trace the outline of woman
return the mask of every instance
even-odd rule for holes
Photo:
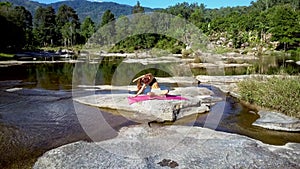
[[[151,89],[151,91],[146,94],[152,97],[155,96],[159,96],[163,95],[164,96],[170,91],[166,90],[161,90],[157,81],[155,77],[150,73],[143,75],[133,80],[133,82],[137,81],[137,95],[136,93],[135,97],[141,94],[146,88],[149,85]]]

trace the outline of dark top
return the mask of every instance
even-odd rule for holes
[[[158,81],[154,78],[153,78],[151,82],[150,81],[149,86],[153,87],[151,86],[156,82]]]

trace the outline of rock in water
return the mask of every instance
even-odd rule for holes
[[[78,142],[63,146],[46,152],[43,156],[38,159],[33,168],[36,169],[59,168],[63,169],[66,168],[167,168],[241,168],[299,168],[300,161],[299,157],[300,151],[300,144],[296,143],[290,143],[284,146],[275,146],[267,145],[253,139],[243,136],[215,131],[210,129],[196,127],[178,126],[167,126],[155,129],[143,126],[136,126],[121,129],[119,136],[113,139],[96,143]]]
[[[264,111],[259,111],[258,113],[260,116],[260,118],[256,120],[253,124],[253,125],[269,129],[287,131],[300,131],[300,121],[299,119],[287,116],[281,113]]]
[[[125,117],[137,122],[154,121],[162,122],[165,121],[173,121],[179,118],[185,117],[194,114],[203,113],[209,111],[208,105],[202,103],[202,99],[204,99],[199,97],[213,94],[208,89],[196,87],[189,87],[187,88],[178,88],[178,90],[172,91],[171,90],[170,94],[180,95],[183,97],[188,98],[188,100],[156,100],[156,99],[139,102],[133,104],[129,104],[127,97],[133,95],[125,94],[100,94],[88,96],[74,98],[75,101],[84,104],[101,108],[106,108],[115,110]],[[176,117],[174,119],[174,112]],[[132,113],[126,113],[130,111]]]

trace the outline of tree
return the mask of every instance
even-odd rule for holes
[[[190,19],[191,22],[198,27],[201,28],[201,26],[204,22],[205,21],[204,18],[204,11],[199,8],[197,9],[191,14]]]
[[[42,46],[54,45],[54,41],[56,40],[56,31],[55,26],[56,28],[55,16],[55,12],[53,8],[52,7],[48,7],[44,8],[43,7],[39,7],[36,11],[34,18],[34,28],[33,32],[37,45]]]
[[[101,27],[113,21],[115,21],[115,17],[113,13],[109,10],[106,10],[102,16],[102,20],[100,26]]]
[[[0,25],[1,23],[0,32],[0,50],[7,51],[15,51],[20,50],[26,46],[28,44],[31,31],[32,27],[32,17],[29,11],[27,11],[24,7],[18,6],[14,7],[11,3],[7,2],[4,3],[0,2]]]
[[[299,38],[300,32],[300,24],[299,19],[297,14],[290,5],[285,5],[283,6],[276,6],[269,10],[267,16],[270,27],[269,31],[272,35],[272,40],[275,41],[279,41],[282,45],[283,43],[284,50],[287,50],[289,47],[289,45],[292,45],[300,41],[300,36]]]
[[[72,8],[64,4],[60,6],[56,15],[57,28],[59,33],[59,38],[61,39],[60,44],[62,44],[65,46],[75,45],[79,37],[80,24],[78,16],[76,13],[76,11]]]
[[[93,34],[94,32],[95,34],[95,24],[90,17],[86,17],[84,21],[82,22],[81,27],[81,35],[84,39],[84,42],[88,42],[87,41]]]
[[[115,18],[113,13],[109,10],[106,10],[102,17],[102,21],[100,25],[100,31],[101,37],[103,42],[107,44],[112,44],[114,40],[116,31],[115,30]]]
[[[32,17],[31,13],[22,6],[18,6],[16,7],[15,8],[15,13],[14,18],[16,19],[15,22],[18,27],[21,28],[23,35],[22,40],[24,40],[24,44],[28,47],[32,45],[32,44],[33,43],[29,44],[32,40],[33,36],[32,38]]]
[[[140,13],[144,13],[145,12],[143,7],[141,6],[139,1],[137,1],[137,4],[133,7],[132,14]]]

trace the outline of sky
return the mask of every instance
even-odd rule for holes
[[[229,7],[242,6],[249,6],[251,2],[251,1],[255,1],[257,0],[139,0],[140,4],[144,7],[157,8],[166,8],[170,6],[172,6],[178,3],[186,2],[193,3],[195,2],[199,4],[203,3],[206,7],[207,8],[215,8],[226,7],[231,6]],[[90,0],[88,1],[108,2],[115,2],[121,4],[125,4],[133,6],[137,3],[137,0]],[[41,3],[45,3],[47,4],[56,2],[60,1],[64,1],[62,0],[31,0],[33,1],[37,1]]]

